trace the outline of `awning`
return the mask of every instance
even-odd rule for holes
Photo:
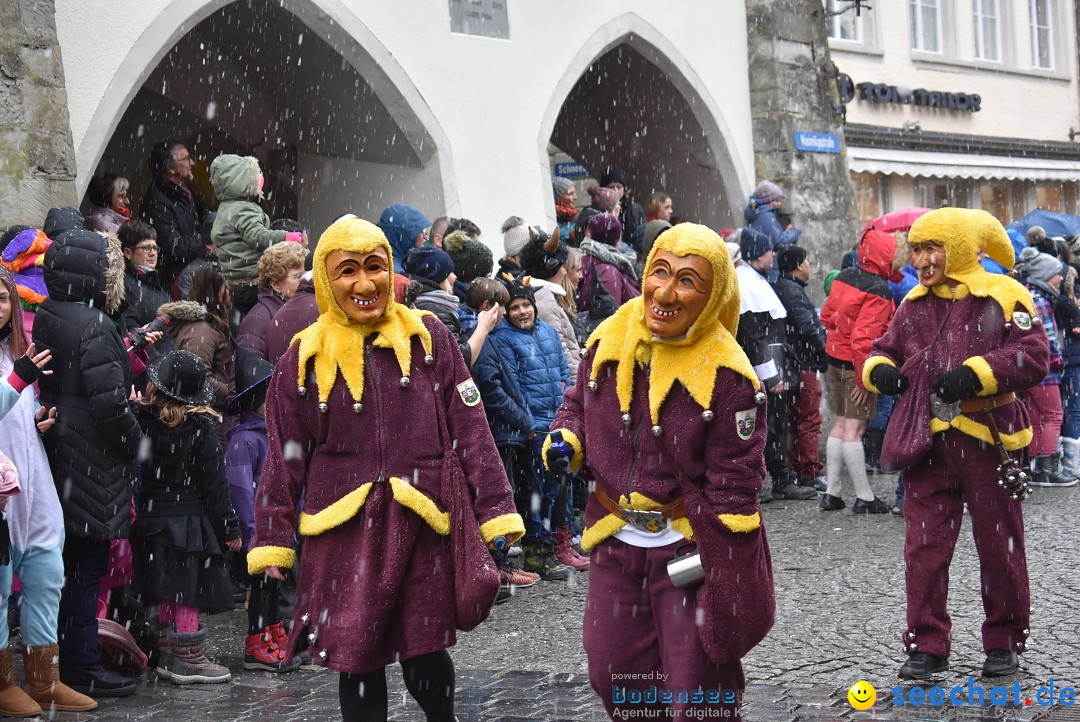
[[[1065,181],[1080,181],[1080,160],[1047,159],[955,153],[847,146],[847,156],[849,171],[918,177],[953,178],[996,180]]]

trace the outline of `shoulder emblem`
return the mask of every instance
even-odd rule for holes
[[[745,440],[750,439],[756,427],[756,422],[757,408],[753,408],[745,410],[736,411],[734,416],[737,433],[740,439]]]
[[[1013,315],[1013,321],[1020,330],[1029,330],[1032,326],[1032,316],[1025,312],[1015,312]]]
[[[469,407],[477,406],[481,399],[480,393],[473,379],[470,377],[456,386],[456,389],[464,404]]]

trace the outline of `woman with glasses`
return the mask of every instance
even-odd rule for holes
[[[267,336],[274,316],[288,300],[294,296],[301,280],[308,251],[300,243],[285,243],[272,246],[262,253],[257,265],[258,275],[258,290],[257,301],[250,311],[244,316],[237,333],[237,345],[254,353],[268,361]]]
[[[119,228],[129,221],[131,214],[128,179],[112,173],[108,173],[92,179],[88,192],[92,206],[89,214],[86,218],[86,227],[91,230],[108,233],[117,233]]]
[[[126,306],[121,313],[118,321],[125,333],[150,323],[158,314],[158,308],[172,300],[170,294],[162,287],[158,274],[158,262],[160,255],[156,232],[153,226],[140,221],[133,221],[123,224],[117,233],[125,261],[125,274],[124,278]],[[151,345],[148,350],[152,359],[166,352],[168,348],[156,348]]]

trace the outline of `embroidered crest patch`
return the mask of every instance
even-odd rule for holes
[[[756,420],[757,408],[752,408],[747,410],[736,411],[735,416],[736,430],[739,437],[743,440],[748,440],[752,435],[756,426]]]
[[[1015,312],[1013,315],[1013,321],[1020,330],[1029,330],[1032,325],[1032,318],[1027,312]]]
[[[480,402],[481,398],[480,393],[472,378],[469,378],[456,386],[456,389],[465,405],[471,407],[475,406]]]

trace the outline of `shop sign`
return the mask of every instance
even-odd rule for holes
[[[450,27],[451,32],[503,39],[509,39],[509,26],[507,6],[507,0],[449,0]]]
[[[879,83],[861,82],[856,85],[859,99],[876,103],[884,103],[905,104],[924,107],[937,108],[962,112],[977,112],[981,110],[981,95],[961,92],[930,91],[922,88],[914,89]]]
[[[581,178],[585,178],[589,176],[588,172],[582,164],[575,162],[564,162],[554,164],[554,175],[570,179]]]
[[[808,152],[839,154],[841,149],[840,139],[837,135],[829,133],[820,133],[800,131],[794,131],[794,137],[796,150]]]

